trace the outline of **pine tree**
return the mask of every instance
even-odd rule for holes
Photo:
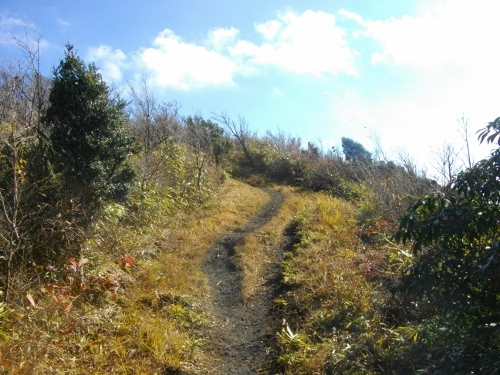
[[[125,199],[134,181],[135,175],[131,165],[127,163],[127,157],[138,149],[134,139],[127,131],[125,125],[125,102],[118,97],[112,97],[110,90],[102,78],[94,64],[85,65],[73,50],[73,46],[68,44],[65,57],[53,71],[54,76],[49,98],[49,104],[44,117],[44,121],[50,130],[51,154],[50,160],[56,173],[61,177],[63,191],[74,199],[84,208],[88,215],[94,212],[105,202],[111,200],[119,201]]]

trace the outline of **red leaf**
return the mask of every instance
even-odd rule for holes
[[[70,262],[72,265],[77,266],[77,264],[78,264],[74,258],[70,258],[69,257],[68,262]]]
[[[123,258],[122,259],[122,267],[124,267],[128,266],[133,267],[135,266],[135,262],[133,258],[127,254],[124,254]]]
[[[58,288],[56,285],[50,284],[45,288],[46,293],[48,294],[52,294],[54,290]]]
[[[68,262],[72,264],[69,265],[69,267],[72,271],[76,273],[78,268],[78,264],[74,258],[70,258],[69,257]]]
[[[72,304],[70,303],[65,303],[63,306],[63,311],[67,314],[69,313],[72,308]]]

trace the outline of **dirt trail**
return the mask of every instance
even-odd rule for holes
[[[208,253],[204,268],[211,286],[213,299],[211,312],[215,320],[211,330],[210,345],[209,349],[217,354],[221,359],[218,369],[214,369],[214,374],[241,375],[267,373],[266,356],[269,352],[270,340],[276,331],[276,323],[270,312],[273,299],[276,293],[282,258],[284,250],[293,239],[289,236],[279,249],[275,249],[275,259],[266,278],[266,282],[261,291],[249,300],[244,301],[241,296],[242,271],[233,263],[234,248],[246,235],[266,224],[278,211],[284,200],[283,194],[275,191],[265,189],[272,199],[259,210],[245,227],[220,238]]]

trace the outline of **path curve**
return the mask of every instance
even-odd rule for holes
[[[235,246],[241,242],[244,236],[260,228],[275,216],[284,201],[284,197],[282,193],[268,189],[263,189],[271,198],[269,202],[261,207],[246,226],[220,238],[208,252],[204,270],[207,275],[212,292],[212,299],[211,312],[214,320],[207,349],[216,353],[220,360],[218,375],[241,375],[265,373],[266,362],[266,355],[269,354],[270,340],[274,334],[276,325],[271,312],[272,301],[276,294],[277,282],[280,272],[283,250],[287,247],[286,243],[275,250],[274,260],[266,277],[267,281],[258,293],[245,302],[241,296],[242,271],[234,264]],[[293,241],[290,237],[285,242]]]

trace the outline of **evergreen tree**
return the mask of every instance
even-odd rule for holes
[[[125,199],[132,185],[135,175],[134,171],[127,161],[127,157],[137,149],[135,141],[125,128],[125,102],[118,97],[113,97],[94,64],[85,65],[73,50],[73,46],[68,44],[65,57],[54,70],[54,76],[49,98],[49,105],[43,118],[50,131],[51,151],[50,159],[55,172],[61,176],[63,191],[72,198],[76,198],[88,214],[94,212],[107,200],[121,200]]]
[[[343,137],[341,138],[342,144],[342,148],[347,162],[348,161],[356,161],[354,160],[360,161],[371,162],[372,158],[371,153],[366,150],[363,145],[349,138]]]

